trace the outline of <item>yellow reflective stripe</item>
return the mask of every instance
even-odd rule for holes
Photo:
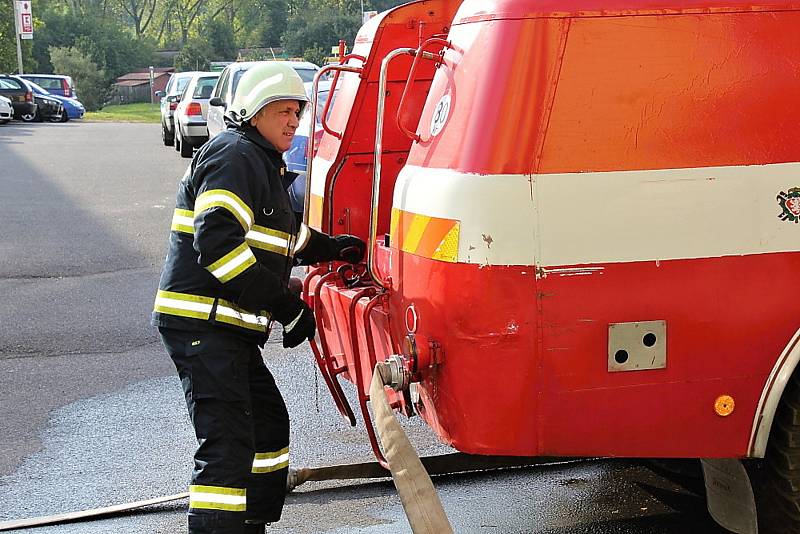
[[[213,275],[219,280],[224,283],[229,281],[252,265],[256,263],[256,258],[246,242],[242,244],[206,268]]]
[[[154,311],[171,315],[201,319],[209,319],[214,302],[213,298],[188,294],[159,290],[157,294],[154,306]]]
[[[287,468],[289,464],[289,448],[288,446],[276,452],[260,453],[255,454],[251,473],[264,473],[273,472],[282,469]]]
[[[244,328],[261,332],[266,332],[272,315],[265,312],[259,312],[262,314],[257,315],[247,311],[232,303],[223,299],[219,299],[216,310],[215,316],[215,320]]]
[[[188,507],[196,509],[210,509],[230,511],[246,511],[246,489],[221,487],[215,486],[191,485],[189,493],[190,502]]]
[[[284,255],[288,255],[292,236],[288,233],[257,225],[253,225],[252,229],[246,234],[246,239],[248,244],[256,248],[273,252]]]
[[[245,230],[248,231],[251,227],[254,219],[252,210],[236,195],[232,192],[220,189],[205,191],[197,197],[195,204],[195,216],[210,208],[219,206],[226,209],[235,216]]]
[[[194,234],[193,221],[193,211],[189,210],[175,208],[173,216],[171,230],[181,232]]]

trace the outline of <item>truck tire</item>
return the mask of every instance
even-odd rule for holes
[[[759,532],[779,534],[791,534],[800,532],[800,373],[796,371],[788,382],[774,419],[764,460],[755,474],[759,480],[754,488],[759,522]]]

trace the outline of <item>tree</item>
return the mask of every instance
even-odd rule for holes
[[[13,4],[8,0],[0,0],[0,72],[16,72],[17,68],[16,48]]]
[[[137,39],[141,39],[147,29],[153,20],[156,4],[156,0],[117,0],[118,4],[130,18],[133,23],[135,34]]]
[[[99,67],[90,57],[74,47],[50,47],[50,62],[59,73],[72,77],[76,87],[76,91],[80,96],[82,102],[88,111],[100,110],[109,93],[109,87],[105,71]]]
[[[289,16],[286,30],[282,37],[282,43],[285,50],[290,56],[296,56],[303,55],[306,50],[318,48],[329,51],[333,45],[337,44],[339,39],[343,39],[352,44],[356,34],[361,25],[360,6],[357,11],[340,11],[338,7],[329,5],[322,7],[311,15],[314,5],[309,5],[304,9],[299,9]]]
[[[210,59],[220,61],[232,61],[236,59],[238,52],[232,29],[228,23],[220,20],[210,20],[205,24],[201,33],[205,35],[205,38],[210,48]]]
[[[213,52],[208,43],[203,39],[196,38],[190,40],[181,50],[179,54],[175,57],[175,67],[177,71],[208,70],[211,57]]]

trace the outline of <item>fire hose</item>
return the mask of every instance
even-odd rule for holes
[[[490,457],[457,453],[419,458],[395,416],[386,396],[385,385],[389,380],[390,373],[387,364],[380,362],[375,367],[370,392],[379,438],[402,504],[414,534],[445,534],[453,531],[429,475],[438,475],[567,462],[575,459],[539,457]],[[188,498],[188,492],[110,506],[33,518],[0,522],[0,531],[30,528],[120,515],[143,508]],[[377,461],[310,468],[290,469],[286,487],[289,492],[307,481],[339,480],[388,477],[387,471]]]

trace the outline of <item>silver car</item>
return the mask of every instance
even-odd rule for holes
[[[0,95],[0,124],[4,124],[8,122],[12,119],[13,114],[13,110],[10,99],[4,96]]]
[[[226,129],[224,117],[228,104],[232,101],[241,76],[250,68],[262,62],[237,62],[227,65],[221,74],[213,93],[208,114],[208,132],[211,139]],[[312,82],[319,67],[314,63],[299,61],[280,61],[280,63],[288,64],[299,74],[304,83]]]
[[[176,150],[180,152],[181,156],[187,158],[192,157],[193,149],[199,147],[208,140],[209,136],[207,126],[207,116],[209,100],[220,73],[216,72],[196,72],[192,77],[180,97],[174,113],[175,133],[174,145]]]
[[[178,103],[178,99],[195,73],[196,72],[180,72],[172,75],[164,91],[158,91],[154,94],[162,99],[160,100],[161,122],[161,127],[162,140],[165,146],[172,146],[174,142],[174,112]]]

